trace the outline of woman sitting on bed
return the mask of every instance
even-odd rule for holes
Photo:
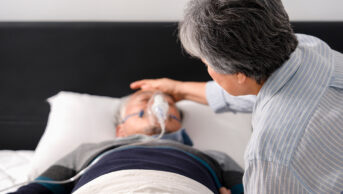
[[[185,130],[181,129],[180,114],[175,105],[172,97],[161,94],[169,104],[168,117],[166,121],[166,134],[159,140],[150,137],[160,133],[161,129],[157,122],[151,122],[147,109],[155,92],[147,91],[138,91],[129,97],[121,110],[122,121],[117,127],[117,133],[118,139],[95,144],[84,144],[57,162],[31,183],[18,189],[15,193],[100,193],[130,193],[134,192],[147,193],[243,193],[241,168],[230,158],[225,154],[214,151],[203,152],[191,147],[192,143]],[[50,181],[60,181],[69,179],[77,174],[82,175],[74,181],[64,184],[46,183]]]

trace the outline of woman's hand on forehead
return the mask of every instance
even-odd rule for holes
[[[145,79],[137,81],[134,82],[130,84],[131,89],[140,89],[144,91],[160,91],[171,96],[173,99],[173,101],[178,101],[184,99],[184,96],[180,93],[178,88],[181,87],[182,83],[181,81],[178,81],[166,78],[163,78],[159,79]]]
[[[167,102],[170,104],[174,104],[175,102],[173,98],[173,97],[168,94],[164,93],[160,91],[137,91],[140,93],[137,93],[135,97],[141,102],[148,102],[153,95],[158,92],[162,93],[166,98]]]

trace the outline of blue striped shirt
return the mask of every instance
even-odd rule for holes
[[[253,114],[252,119],[253,133],[245,152],[245,173],[243,178],[245,193],[341,193],[343,189],[343,54],[333,50],[324,42],[312,36],[297,34],[299,45],[284,64],[268,78],[255,99],[255,104],[253,96],[235,97],[231,96],[211,81],[207,85],[206,89],[208,104],[216,111],[230,110],[224,107],[238,107],[237,112],[244,106],[244,110],[248,110],[247,106],[251,105]],[[231,103],[243,102],[243,106]],[[238,100],[229,101],[234,98]]]

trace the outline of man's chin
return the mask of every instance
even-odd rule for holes
[[[160,134],[162,130],[160,129],[162,128],[158,127],[153,126],[155,127],[150,127],[145,129],[144,132],[145,135],[149,135],[150,136],[158,134]]]
[[[147,135],[151,136],[155,135],[159,135],[161,133],[162,129],[159,127],[150,127],[152,128],[145,129],[144,134]],[[165,129],[165,134],[173,132],[173,131],[168,128]]]

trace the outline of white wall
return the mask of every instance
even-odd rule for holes
[[[72,20],[81,21],[176,21],[182,16],[183,8],[187,0],[0,0],[0,20],[22,20],[26,21],[31,20],[49,20],[68,21]]]
[[[311,20],[322,21],[343,21],[343,0],[282,0],[286,10],[287,11],[289,15],[291,20],[296,20],[307,21]]]
[[[183,8],[189,0],[0,0],[0,21],[176,21],[182,18]],[[316,20],[325,21],[330,20],[339,21],[343,21],[343,0],[283,0],[286,9],[290,16],[291,20]]]

